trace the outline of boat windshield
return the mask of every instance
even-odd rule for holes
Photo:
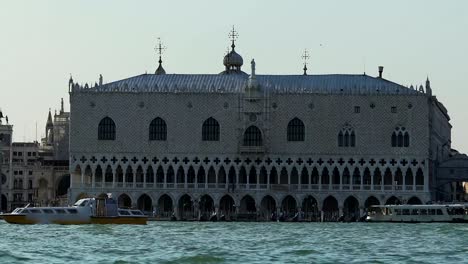
[[[81,199],[77,201],[74,205],[74,206],[85,207],[87,204],[88,206],[88,200],[84,199]]]

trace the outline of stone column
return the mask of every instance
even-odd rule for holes
[[[266,173],[267,181],[267,189],[270,190],[271,189],[270,182],[270,172],[267,171]]]
[[[319,174],[318,178],[319,190],[322,190],[322,174]],[[322,172],[323,174],[323,171]]]
[[[81,180],[80,184],[81,182],[81,187],[84,187],[84,182],[85,184],[84,180],[85,176],[85,170],[82,170],[81,173]]]
[[[92,177],[92,188],[95,188],[95,170],[91,169]]]
[[[112,188],[115,188],[116,186],[116,168],[112,168],[112,175],[113,173],[112,178]]]
[[[187,189],[188,187],[188,176],[187,178],[188,174],[188,169],[186,173],[184,170],[184,188]]]
[[[133,188],[136,188],[136,181],[138,170],[138,169],[134,171],[133,174],[133,185],[132,183]]]
[[[375,175],[371,174],[371,189],[373,192],[374,188],[374,176]]]

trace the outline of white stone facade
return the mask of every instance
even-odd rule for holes
[[[435,105],[430,86],[426,83],[426,93],[421,86],[419,91],[401,86],[383,79],[360,75],[294,76],[255,76],[255,88],[245,75],[142,75],[120,81],[90,88],[72,84],[70,92],[71,115],[70,156],[71,190],[69,197],[71,202],[82,196],[111,192],[127,205],[158,212],[173,212],[177,218],[188,218],[186,211],[201,211],[206,199],[210,200],[209,210],[226,212],[226,203],[220,200],[227,195],[234,208],[228,209],[240,215],[252,213],[263,219],[276,210],[290,212],[301,210],[307,213],[305,199],[312,199],[316,210],[339,214],[365,209],[369,198],[382,204],[390,199],[404,202],[418,200],[425,203],[431,200],[432,151],[450,139],[450,123]],[[162,118],[167,126],[167,140],[161,141],[148,140],[150,122],[157,117]],[[202,141],[203,122],[212,117],[219,123],[219,141]],[[107,116],[115,122],[115,140],[98,140],[98,125]],[[287,132],[289,122],[295,118],[302,120],[304,131],[304,141],[288,141]],[[261,130],[262,144],[255,146],[245,146],[244,133],[251,125]],[[344,127],[354,132],[353,147],[341,147],[337,136]],[[408,134],[408,146],[392,146],[392,135],[398,128]],[[191,208],[186,209],[180,199],[189,196]],[[434,134],[439,135],[440,141],[431,140]],[[439,124],[434,125],[434,116],[438,117]],[[172,209],[162,208],[172,203]]]

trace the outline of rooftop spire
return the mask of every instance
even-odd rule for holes
[[[237,32],[236,33],[235,29],[233,24],[232,29],[229,34],[229,36],[232,42],[231,48],[232,48],[233,51],[235,47],[235,41],[238,37],[239,36]]]
[[[155,48],[155,50],[159,56],[159,60],[158,61],[159,65],[155,73],[157,75],[158,75],[167,74],[162,66],[162,54],[163,52],[166,48],[162,43],[160,38],[158,36],[158,44]]]
[[[307,75],[307,68],[308,60],[310,57],[308,52],[307,49],[304,49],[304,53],[303,53],[302,57],[304,60],[304,66],[303,71],[304,71],[303,75]]]
[[[51,108],[49,108],[48,116],[46,125],[46,129],[48,128],[52,128],[53,126],[53,124],[51,112]]]
[[[64,113],[64,102],[62,97],[61,99],[61,107],[60,114]]]

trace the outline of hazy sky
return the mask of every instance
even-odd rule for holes
[[[167,48],[162,60],[167,73],[217,73],[223,70],[222,60],[229,43],[227,35],[234,24],[239,34],[236,49],[247,62],[255,57],[258,74],[300,74],[302,67],[301,55],[305,47],[310,51],[309,73],[361,73],[365,70],[370,75],[377,75],[377,65],[385,65],[384,77],[403,85],[420,84],[429,76],[434,94],[448,108],[452,126],[452,147],[468,153],[468,115],[467,110],[468,88],[468,1],[374,1],[256,1],[252,0],[238,1],[120,1],[114,0],[102,1],[23,1],[0,0],[0,107],[14,126],[15,141],[34,140],[36,121],[38,126],[38,138],[43,137],[48,108],[59,109],[61,96],[65,98],[66,110],[68,110],[68,80],[71,72],[75,81],[95,83],[101,73],[104,77],[104,83],[153,71],[157,68],[157,58],[154,52],[157,37],[161,37]]]

